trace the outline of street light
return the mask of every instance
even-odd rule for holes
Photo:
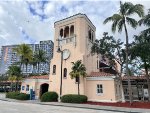
[[[61,53],[61,73],[60,86],[60,95],[59,100],[61,100],[62,92],[62,70],[63,58],[63,52],[60,48],[60,46],[58,46],[57,52],[60,53]],[[58,41],[60,41],[59,39]]]

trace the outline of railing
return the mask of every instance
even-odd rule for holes
[[[75,47],[76,45],[76,39],[75,35],[73,36],[59,39],[59,45],[61,45],[61,46],[69,43],[73,43]]]

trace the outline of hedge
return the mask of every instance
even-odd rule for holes
[[[48,92],[44,93],[41,97],[41,102],[57,102],[58,100],[58,94],[55,92]]]
[[[17,97],[16,95],[16,99],[19,100],[29,100],[30,99],[30,95],[28,94],[20,93]]]
[[[17,96],[21,93],[17,92],[9,92],[7,93],[6,94],[6,98],[8,98],[15,99],[16,97]]]
[[[68,103],[83,103],[87,102],[87,96],[83,95],[71,94],[66,94],[68,95],[63,95],[61,99],[61,102]]]
[[[6,93],[6,98],[16,99],[19,100],[29,100],[30,99],[30,95],[28,94],[16,92],[10,92]]]

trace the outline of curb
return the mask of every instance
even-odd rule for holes
[[[138,111],[133,111],[132,109],[130,110],[118,110],[106,108],[107,109],[103,108],[96,108],[93,106],[94,107],[90,106],[92,107],[88,106],[90,107],[80,106],[76,106],[72,104],[73,105],[66,105],[58,104],[46,103],[38,102],[34,103],[32,102],[22,101],[16,100],[16,101],[5,99],[0,99],[1,101],[14,102],[26,103],[33,104],[46,105],[55,106],[66,107],[79,108],[87,109],[98,110],[109,111],[116,112],[129,113],[143,113]],[[110,105],[109,107],[111,107]]]
[[[77,106],[63,105],[59,105],[53,104],[39,103],[35,103],[36,104],[44,105],[57,106],[68,107],[77,108],[90,109],[95,110],[99,110],[108,111],[117,112],[130,113],[140,113],[142,112],[138,112],[126,111],[119,110],[107,109],[95,108],[89,107],[81,107]],[[33,103],[33,104],[34,104],[34,103]]]

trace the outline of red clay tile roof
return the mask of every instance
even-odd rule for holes
[[[89,77],[93,77],[106,76],[114,76],[114,74],[112,74],[104,72],[91,72],[91,74],[86,76]]]
[[[139,80],[137,79],[142,80],[146,79],[146,77],[144,76],[130,76],[130,79],[133,80]],[[127,80],[128,78],[128,76],[123,76],[122,78],[123,80]]]
[[[49,79],[49,76],[47,75],[41,75],[39,76],[33,76],[27,78],[29,79]]]

